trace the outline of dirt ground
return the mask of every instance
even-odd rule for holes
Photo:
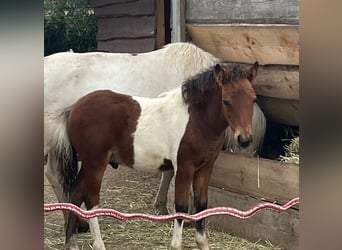
[[[135,213],[156,214],[153,205],[154,198],[158,188],[160,177],[160,173],[141,172],[135,171],[126,167],[119,167],[119,169],[114,169],[109,166],[106,171],[102,185],[100,197],[101,200],[100,207],[114,209],[126,213]],[[101,232],[105,245],[108,250],[131,250],[140,249],[165,250],[169,248],[172,232],[172,228],[173,222],[161,222],[157,223],[144,220],[137,219],[125,221],[120,221],[105,217],[99,217]],[[211,228],[209,223],[206,228],[210,246],[212,250],[234,249],[273,250],[280,249],[267,242],[252,243],[244,239],[238,238]],[[62,212],[58,211],[56,212],[45,213],[45,222],[44,249],[49,250],[60,249],[64,249],[64,223]],[[183,250],[198,249],[195,243],[194,234],[195,230],[190,226],[184,228],[183,233]],[[90,233],[78,234],[78,244],[81,249],[91,249],[92,242]],[[45,179],[44,188],[44,203],[53,203],[57,202],[52,188]],[[169,209],[172,210],[172,201],[170,197]]]

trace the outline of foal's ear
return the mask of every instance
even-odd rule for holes
[[[224,85],[223,84],[224,69],[219,65],[221,64],[216,64],[214,71],[214,73],[215,79],[220,86]]]
[[[247,79],[252,83],[254,82],[257,75],[259,65],[257,61],[256,61],[252,67],[247,71]]]

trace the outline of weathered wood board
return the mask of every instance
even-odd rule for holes
[[[151,51],[162,47],[165,43],[165,34],[164,3],[163,1],[151,0],[92,0],[92,4],[96,18],[98,27],[97,38],[97,50],[111,52],[123,52],[138,53]]]
[[[294,126],[299,126],[299,100],[289,100],[264,96],[258,96],[257,102],[261,108],[265,115],[267,120],[287,125]]]
[[[247,239],[251,241],[266,240],[270,241],[273,244],[279,246],[283,249],[291,250],[295,250],[299,249],[299,211],[291,208],[284,213],[280,213],[269,210],[262,210],[249,219],[244,220],[230,216],[219,215],[210,217],[206,220],[209,221],[209,226]],[[208,195],[209,199],[209,207],[227,206],[236,208],[245,211],[250,209],[261,201],[246,195],[242,195],[234,193],[218,188],[210,186]]]
[[[244,156],[237,154],[222,152],[216,161],[211,177],[210,185],[228,190],[236,193],[249,195],[253,197],[263,198],[270,201],[287,202],[292,199],[299,196],[299,166],[295,164],[284,163],[279,161],[268,160],[268,159]],[[259,188],[258,185],[258,165],[259,167]]]
[[[98,29],[97,40],[100,41],[108,40],[118,38],[138,38],[151,37],[155,35],[155,16],[149,16],[147,17],[133,17],[111,18],[101,18],[97,20],[98,24]]]
[[[188,24],[185,25],[193,42],[198,46],[208,52],[226,61],[244,63],[253,63],[257,61],[262,65],[272,64],[291,65],[299,65],[299,26],[297,25],[255,24]]]
[[[299,0],[289,0],[285,1],[281,0],[262,0],[264,1],[256,0],[231,0],[227,1],[221,0],[186,0],[186,21],[189,23],[252,23],[295,24],[299,24]]]
[[[124,52],[131,53],[139,53],[146,52],[154,50],[155,46],[155,39],[153,38],[144,38],[140,39],[120,39],[104,41],[98,41],[97,47],[99,51],[121,52],[124,53]]]
[[[265,96],[270,97],[288,100],[299,100],[299,66],[293,65],[268,65],[264,66],[259,66],[258,73],[256,81],[253,85],[257,95]],[[225,64],[231,68],[235,63],[226,62]],[[242,67],[247,68],[251,67],[251,64],[246,64]]]
[[[95,6],[94,10],[95,16],[99,17],[104,16],[108,17],[109,16],[116,16],[127,15],[132,16],[137,15],[141,16],[142,15],[154,15],[155,8],[155,4],[154,1],[149,0],[129,1],[123,1],[121,0],[120,2],[116,1],[118,3],[112,3],[115,1],[108,1],[107,4],[103,1],[102,2],[103,5],[98,5],[100,4],[98,0],[94,1]]]

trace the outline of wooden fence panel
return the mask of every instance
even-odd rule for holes
[[[285,1],[281,0],[228,0],[230,1],[222,0],[186,0],[186,22],[189,23],[259,23],[267,24],[265,23],[282,24],[299,24],[299,0],[289,0]]]

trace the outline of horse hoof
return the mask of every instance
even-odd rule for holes
[[[89,226],[89,225],[86,221],[80,220],[77,223],[77,229],[78,233],[85,233],[90,231]]]
[[[182,250],[182,246],[180,245],[176,246],[172,246],[171,244],[171,250]]]
[[[163,205],[157,204],[154,205],[154,206],[156,210],[156,214],[159,215],[168,215],[169,213],[167,207]]]

